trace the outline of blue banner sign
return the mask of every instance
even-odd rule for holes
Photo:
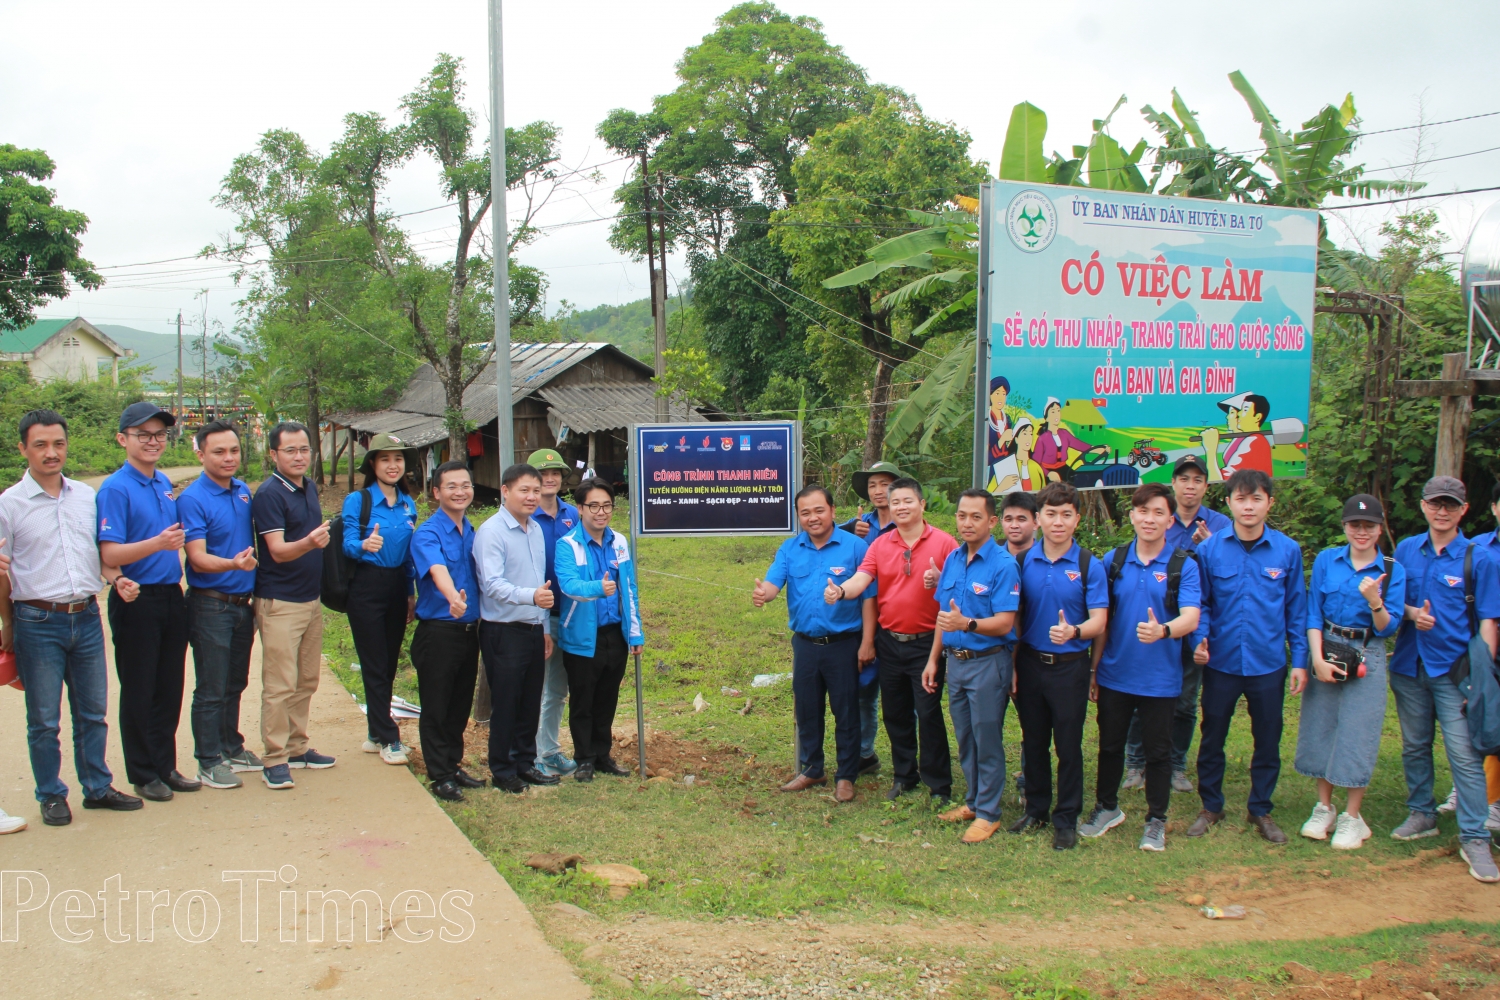
[[[761,422],[634,425],[632,429],[630,486],[633,498],[632,527],[636,537],[688,536],[787,535],[797,531],[793,498],[800,485],[800,433],[795,421],[769,421]]]

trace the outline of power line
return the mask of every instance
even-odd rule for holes
[[[1440,192],[1422,195],[1414,195],[1391,200],[1369,201],[1337,206],[1320,206],[1317,211],[1333,211],[1374,206],[1397,205],[1412,201],[1451,197],[1462,195],[1500,190],[1500,185],[1446,192]]]

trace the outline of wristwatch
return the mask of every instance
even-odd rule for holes
[[[1162,639],[1170,639],[1172,634],[1171,632],[1169,623],[1162,623],[1163,632]]]
[[[979,623],[978,618],[970,618],[964,632],[977,632]]]
[[[1075,625],[1073,628],[1073,639],[1077,640],[1081,639],[1081,626]]]

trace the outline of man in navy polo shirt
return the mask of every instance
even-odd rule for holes
[[[1152,482],[1137,488],[1132,496],[1131,520],[1137,539],[1124,548],[1122,562],[1119,550],[1105,557],[1106,575],[1111,577],[1111,607],[1106,640],[1099,646],[1094,689],[1099,739],[1096,804],[1088,820],[1078,828],[1081,835],[1096,838],[1124,821],[1125,815],[1118,807],[1118,794],[1125,763],[1126,731],[1133,717],[1140,720],[1145,736],[1147,814],[1140,849],[1163,851],[1171,787],[1172,717],[1183,685],[1181,645],[1198,625],[1200,591],[1198,566],[1192,558],[1182,559],[1175,588],[1172,580],[1174,551],[1165,545],[1165,535],[1174,518],[1175,499],[1166,485]],[[1168,605],[1169,590],[1175,590],[1175,601]]]
[[[855,574],[868,549],[865,541],[849,532],[834,531],[832,495],[825,487],[807,485],[794,497],[802,532],[781,544],[764,581],[757,580],[752,599],[757,609],[773,599],[786,586],[789,624],[792,631],[794,708],[799,742],[799,772],[782,786],[782,792],[796,792],[827,783],[824,758],[824,694],[835,721],[836,772],[835,801],[853,802],[859,769],[858,683],[861,661],[873,659],[875,620],[875,593],[867,590],[860,600],[825,601],[825,587],[845,582]]]
[[[1012,658],[1014,618],[1020,602],[1019,572],[1014,558],[993,540],[992,532],[998,520],[994,496],[984,489],[968,489],[960,495],[955,524],[963,545],[949,554],[942,567],[935,595],[939,606],[934,643],[922,681],[931,694],[936,692],[939,657],[946,652],[950,710],[967,787],[965,803],[940,815],[948,822],[971,821],[960,841],[971,844],[989,839],[1000,826],[1001,798],[1007,776],[1002,724],[1013,681]]]
[[[1468,540],[1458,528],[1468,508],[1465,485],[1454,477],[1438,476],[1425,483],[1420,505],[1430,531],[1401,540],[1394,556],[1407,573],[1405,612],[1388,670],[1402,732],[1402,759],[1408,790],[1409,817],[1391,833],[1396,840],[1412,840],[1438,835],[1432,749],[1435,722],[1441,726],[1456,796],[1461,851],[1472,875],[1482,882],[1500,881],[1485,825],[1487,808],[1484,766],[1470,739],[1463,698],[1452,675],[1454,665],[1466,654],[1472,632],[1466,599],[1465,562],[1472,548],[1471,570],[1479,632],[1494,655],[1497,642],[1496,618],[1500,618],[1500,570],[1484,546]]]
[[[121,414],[117,441],[126,451],[126,464],[104,481],[97,494],[98,536],[102,564],[119,570],[140,586],[139,598],[127,603],[111,590],[108,612],[120,685],[120,733],[128,777],[143,798],[168,802],[176,792],[197,791],[202,785],[177,771],[176,734],[181,712],[187,642],[187,611],[181,587],[182,569],[179,554],[185,543],[171,482],[156,467],[175,417],[150,402],[135,402]]]
[[[1234,515],[1233,529],[1213,536],[1198,546],[1203,611],[1209,618],[1208,635],[1195,647],[1195,659],[1203,666],[1201,739],[1197,765],[1202,810],[1185,834],[1200,838],[1224,817],[1224,746],[1238,701],[1244,697],[1250,718],[1254,749],[1250,769],[1249,823],[1270,843],[1285,843],[1286,837],[1271,817],[1272,799],[1279,775],[1288,648],[1293,669],[1307,668],[1306,608],[1307,598],[1301,549],[1290,537],[1265,525],[1273,502],[1271,478],[1258,469],[1241,469],[1226,482],[1227,503]]]
[[[261,760],[246,748],[239,728],[241,696],[247,685],[255,622],[252,604],[256,565],[249,486],[235,476],[242,462],[239,432],[228,422],[213,420],[194,434],[195,450],[204,470],[199,478],[182,491],[177,504],[183,527],[187,557],[188,603],[188,632],[194,655],[196,678],[191,714],[199,781],[212,788],[238,788],[243,784],[236,771],[260,771]]]
[[[1022,731],[1026,813],[1008,829],[1017,834],[1040,828],[1052,821],[1055,850],[1067,850],[1076,846],[1076,827],[1083,800],[1083,738],[1091,676],[1090,645],[1106,628],[1109,602],[1105,569],[1093,555],[1073,541],[1080,514],[1078,491],[1068,483],[1050,483],[1037,495],[1042,541],[1028,549],[1021,566],[1022,616],[1016,664],[1015,702]],[[1057,757],[1057,807],[1053,811],[1052,748],[1055,740]]]

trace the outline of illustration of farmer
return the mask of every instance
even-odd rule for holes
[[[1048,481],[1069,481],[1074,468],[1082,459],[1095,452],[1108,453],[1108,448],[1102,445],[1092,446],[1083,441],[1062,425],[1062,404],[1057,398],[1049,396],[1046,401],[1043,417],[1045,425],[1036,442],[1035,460],[1043,471]],[[1070,461],[1069,448],[1078,453]]]
[[[993,474],[989,488],[991,492],[1003,494],[1018,491],[1037,492],[1045,485],[1046,479],[1042,468],[1032,457],[1035,440],[1035,425],[1029,418],[1023,417],[1015,424],[1014,431],[1015,453],[992,466]]]
[[[990,381],[990,407],[988,417],[988,428],[989,464],[993,466],[1014,453],[1014,430],[1006,413],[1005,406],[1011,386],[1007,378],[1002,375],[993,377]]]
[[[1239,469],[1252,469],[1262,471],[1268,476],[1273,474],[1271,442],[1262,431],[1269,414],[1269,401],[1265,396],[1244,392],[1217,402],[1218,407],[1226,413],[1227,434],[1216,428],[1206,428],[1201,435],[1211,482],[1222,482]],[[1221,461],[1219,454],[1219,443],[1227,438]]]

